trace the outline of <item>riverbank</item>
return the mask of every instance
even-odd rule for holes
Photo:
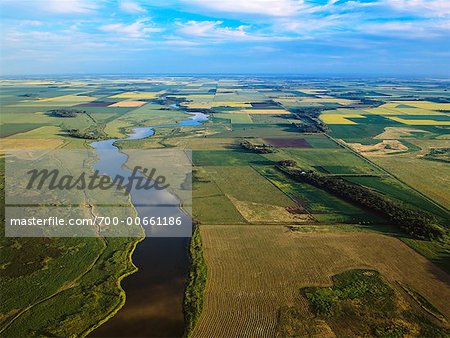
[[[186,285],[183,306],[183,310],[185,318],[186,326],[184,334],[184,337],[191,337],[194,328],[200,316],[203,306],[204,296],[207,280],[207,267],[203,252],[203,246],[199,229],[199,225],[196,225],[190,242],[189,254],[190,256],[190,263],[187,283]]]

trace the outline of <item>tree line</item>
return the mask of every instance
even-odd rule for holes
[[[316,171],[307,171],[289,168],[279,163],[278,167],[284,172],[297,181],[301,181],[315,186],[343,199],[373,211],[383,216],[393,224],[399,227],[413,237],[420,239],[432,239],[444,236],[444,230],[439,226],[435,217],[423,211],[410,208],[403,204],[387,198],[372,190],[362,186],[354,184],[337,177],[324,175]]]
[[[240,142],[240,146],[245,149],[252,151],[252,152],[264,154],[271,153],[275,152],[276,150],[273,146],[266,144],[254,144],[247,140],[243,140]]]

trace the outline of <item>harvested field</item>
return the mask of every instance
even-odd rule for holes
[[[297,138],[287,139],[289,138],[266,138],[265,141],[271,145],[275,147],[287,148],[291,147],[292,148],[312,148],[312,147],[305,139]]]
[[[398,281],[417,291],[448,318],[450,314],[450,304],[446,301],[450,296],[450,276],[435,266],[413,250],[397,239],[374,233],[330,232],[291,232],[280,226],[214,226],[200,227],[208,269],[208,277],[203,311],[193,333],[193,337],[266,337],[275,335],[280,307],[296,305],[306,316],[309,312],[307,300],[300,295],[299,289],[308,286],[324,286],[331,285],[331,276],[353,268],[366,268],[378,270],[392,286]]]
[[[440,125],[450,126],[450,121],[441,121],[429,119],[406,119],[399,117],[389,117],[391,120],[402,123],[408,125],[425,125],[429,126]]]
[[[235,139],[227,138],[185,138],[180,141],[184,141],[185,143],[184,147],[188,149],[197,150],[228,150],[237,147],[238,145]]]
[[[142,101],[122,101],[120,102],[114,103],[108,106],[109,107],[139,107],[144,105],[148,102]]]
[[[398,140],[382,140],[384,141],[371,145],[364,145],[360,143],[345,143],[351,148],[365,156],[384,156],[397,153],[402,152],[408,151],[408,147],[407,147]]]
[[[74,95],[68,94],[70,95],[65,95],[47,98],[43,98],[38,100],[37,102],[59,102],[63,103],[68,102],[78,102],[76,101],[83,102],[90,102],[95,100],[96,98],[94,97],[82,95]]]
[[[74,107],[78,108],[87,107],[104,107],[111,106],[111,105],[116,103],[117,102],[107,101],[95,101],[87,103],[86,103],[74,106]]]
[[[54,149],[58,148],[64,144],[64,141],[59,139],[23,139],[8,138],[0,140],[0,152],[11,150],[47,150]]]
[[[391,139],[396,139],[410,137],[422,136],[426,136],[426,135],[431,133],[429,132],[424,130],[405,127],[386,127],[384,132],[374,137],[374,139],[384,139],[382,140]]]
[[[240,200],[231,196],[227,196],[228,198],[239,212],[248,222],[261,224],[268,223],[300,223],[309,221],[313,221],[313,219],[306,211],[294,208],[290,212],[289,208],[268,204],[243,201]]]

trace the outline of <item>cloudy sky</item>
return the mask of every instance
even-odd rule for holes
[[[0,0],[1,31],[0,70],[1,75],[18,74],[121,73],[266,73],[320,75],[355,75],[450,76],[450,1],[444,0],[200,0]]]

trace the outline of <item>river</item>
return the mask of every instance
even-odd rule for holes
[[[126,302],[116,315],[91,333],[90,337],[177,337],[182,336],[184,329],[184,320],[182,308],[188,265],[188,250],[189,238],[183,237],[147,237],[138,244],[132,256],[133,263],[138,267],[138,271],[124,279],[121,284],[126,294]],[[114,144],[117,140],[136,140],[151,137],[158,128],[164,128],[176,126],[198,126],[208,119],[207,115],[200,113],[189,113],[190,118],[177,123],[159,126],[134,128],[132,133],[123,139],[111,139],[91,143],[99,159],[94,165],[94,169],[112,177],[116,175],[129,176],[130,172],[123,164],[127,161],[127,155],[123,154]],[[131,201],[142,200],[142,196],[135,196],[136,192],[131,191]],[[148,210],[136,207],[138,214],[142,218]],[[165,190],[161,193],[169,194]]]

